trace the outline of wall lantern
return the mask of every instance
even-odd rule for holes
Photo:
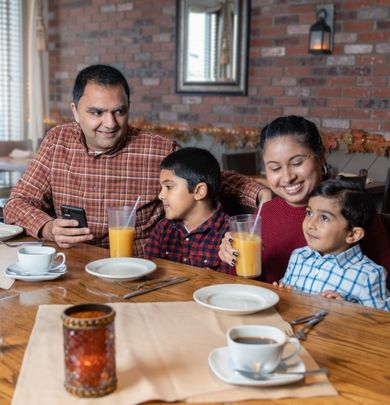
[[[317,13],[317,21],[310,27],[309,36],[309,53],[316,54],[329,54],[332,52],[333,44],[333,29],[334,5],[322,5],[316,7]]]

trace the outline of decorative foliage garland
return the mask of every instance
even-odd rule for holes
[[[134,127],[157,132],[161,135],[169,138],[173,138],[179,142],[189,139],[200,139],[204,134],[212,137],[218,142],[232,149],[245,147],[254,148],[258,146],[259,142],[259,130],[251,128],[236,128],[232,129],[219,127],[195,127],[191,128],[183,126],[152,124],[142,120],[139,120],[132,123]],[[344,132],[322,132],[321,134],[326,152],[331,152],[338,149],[341,143],[347,145],[348,153],[373,153],[379,156],[389,157],[390,153],[390,140],[386,140],[383,135],[374,133],[370,134],[363,130],[359,129],[354,129]]]
[[[246,148],[254,148],[258,146],[259,140],[259,130],[252,128],[234,128],[234,129],[219,127],[192,127],[169,125],[155,124],[149,123],[143,120],[138,120],[130,123],[131,126],[149,131],[153,131],[165,137],[177,140],[180,144],[180,141],[193,140],[193,139],[200,140],[204,135],[214,138],[215,143],[219,143],[231,149],[248,147]]]
[[[141,118],[130,123],[131,126],[142,129],[155,132],[165,137],[177,140],[179,143],[194,139],[201,140],[203,136],[209,136],[214,138],[215,142],[225,146],[230,149],[245,148],[256,148],[259,143],[259,130],[255,128],[229,128],[204,126],[194,127],[171,125],[165,125],[157,123],[150,123]],[[390,140],[385,139],[382,134],[374,133],[369,133],[361,129],[353,129],[342,132],[338,131],[330,132],[322,132],[321,135],[325,150],[328,153],[338,149],[341,143],[347,145],[347,153],[372,153],[379,156],[390,157]],[[45,122],[45,124],[55,124],[65,121],[56,119]]]
[[[346,132],[329,132],[321,134],[326,152],[330,152],[339,148],[340,143],[346,144],[347,146],[348,153],[373,153],[379,156],[389,157],[390,153],[390,140],[385,139],[382,134],[368,133],[366,131],[359,129],[353,129]]]

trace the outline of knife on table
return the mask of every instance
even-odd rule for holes
[[[189,277],[188,277],[182,276],[184,277],[179,277],[175,279],[162,282],[160,284],[150,287],[135,291],[128,293],[123,296],[124,299],[130,298],[150,292],[154,291],[161,288],[179,283],[189,280]]]

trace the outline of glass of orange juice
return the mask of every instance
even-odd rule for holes
[[[110,256],[113,257],[131,257],[133,254],[133,248],[135,233],[135,227],[136,213],[133,206],[123,206],[117,207],[108,208],[108,224],[109,234]]]
[[[238,253],[236,264],[236,274],[243,277],[252,278],[259,276],[261,273],[261,248],[262,244],[261,233],[261,216],[256,220],[256,215],[246,214],[244,215],[230,216],[229,222],[230,230],[233,240],[232,246]]]

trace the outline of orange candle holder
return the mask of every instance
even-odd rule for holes
[[[109,306],[101,304],[81,304],[66,309],[62,314],[65,358],[65,387],[68,392],[79,397],[98,397],[106,395],[115,390],[117,385],[115,355],[115,337],[114,326],[115,310]]]

